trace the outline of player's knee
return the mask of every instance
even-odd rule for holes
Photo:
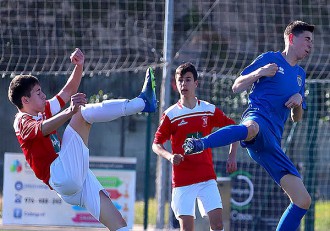
[[[213,223],[210,224],[211,231],[212,230],[223,230],[223,225],[222,221],[220,221],[216,223],[211,224]]]
[[[247,127],[248,131],[248,135],[246,141],[249,141],[253,139],[259,132],[259,127],[258,123],[254,122],[256,121],[249,120],[251,121],[248,121],[244,123],[243,124]]]
[[[299,198],[292,202],[295,204],[299,207],[308,210],[310,206],[312,201],[311,197],[308,193],[304,193],[299,196]]]
[[[91,112],[92,111],[87,109],[93,106],[89,105],[85,105],[85,107],[81,107],[79,112],[84,121],[90,124],[93,124],[93,117]]]
[[[307,196],[306,200],[305,204],[306,202],[306,208],[308,205],[308,209],[309,208],[312,202],[312,199],[310,195],[308,193],[308,198]]]
[[[93,119],[91,119],[91,115],[87,113],[85,109],[87,107],[81,107],[79,111],[76,113],[74,115],[71,120],[75,121],[75,123],[80,124],[86,123],[88,124],[92,124],[93,122],[88,121]]]
[[[183,215],[179,216],[179,221],[181,229],[182,230],[189,231],[194,229],[194,218],[195,217],[186,215]]]
[[[209,212],[208,213],[210,224],[210,230],[223,230],[223,224],[222,213],[222,209],[218,208],[220,209],[215,209]]]
[[[303,196],[302,200],[301,205],[300,207],[305,209],[309,209],[310,206],[312,201],[311,197],[307,192],[307,194]]]

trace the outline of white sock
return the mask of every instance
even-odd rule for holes
[[[131,100],[123,99],[110,100],[106,100],[100,103],[86,104],[85,107],[82,107],[81,110],[82,115],[86,122],[91,124],[95,122],[106,122],[114,120],[120,117],[125,116],[132,115],[142,111],[145,105],[143,99],[139,98],[135,98]]]
[[[128,231],[130,230],[126,227],[123,227],[116,230],[117,231]]]
[[[143,99],[141,98],[136,97],[136,98],[129,100],[126,105],[125,110],[125,115],[127,116],[135,114],[140,112],[144,109],[145,105],[145,103]]]

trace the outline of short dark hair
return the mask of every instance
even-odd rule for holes
[[[30,97],[31,95],[31,91],[35,85],[39,84],[39,80],[35,77],[31,75],[18,75],[14,77],[10,83],[8,91],[8,97],[11,102],[18,108],[21,109],[23,106],[21,99],[24,96]]]
[[[297,36],[305,31],[309,31],[309,32],[313,33],[314,31],[315,26],[302,21],[296,20],[291,22],[287,25],[287,26],[284,32],[284,37],[285,37],[292,33],[293,34],[296,36]]]
[[[187,73],[187,72],[191,72],[193,75],[194,80],[195,82],[198,78],[198,75],[195,67],[192,63],[188,62],[182,64],[176,69],[175,76],[176,77],[180,77]]]

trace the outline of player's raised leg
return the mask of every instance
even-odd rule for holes
[[[131,100],[125,99],[106,100],[100,103],[87,104],[78,112],[71,118],[70,124],[74,129],[83,139],[85,144],[88,145],[88,137],[91,125],[96,122],[106,122],[114,120],[123,116],[127,116],[135,114],[141,112],[147,112],[151,113],[156,111],[157,105],[157,100],[155,90],[155,79],[152,68],[148,68],[146,72],[145,79],[143,87],[139,96]]]
[[[141,93],[138,97],[130,100],[126,99],[106,100],[101,103],[89,104],[82,108],[82,114],[84,118],[87,122],[91,124],[95,122],[104,122],[111,121],[123,116],[133,115],[139,112],[155,112],[157,105],[157,101],[155,91],[155,78],[152,69],[148,68],[146,72],[145,81]]]
[[[155,89],[156,84],[155,83],[155,79],[154,74],[152,68],[149,67],[146,72],[145,80],[141,93],[138,97],[139,98],[143,99],[145,103],[145,106],[142,112],[155,112],[157,107],[157,101]]]
[[[237,125],[232,125],[223,127],[207,136],[200,138],[187,138],[183,144],[183,148],[186,155],[197,154],[201,153],[205,149],[209,148],[213,148],[225,146],[238,141],[251,141],[256,137],[259,132],[259,124],[251,119],[245,119],[241,124]]]
[[[195,138],[187,138],[184,143],[183,146],[184,152],[188,155],[201,153],[204,149],[224,146],[233,143],[237,141],[244,140],[250,136],[247,135],[251,132],[249,132],[250,128],[245,125],[241,124],[242,125],[232,125],[224,127],[214,132],[209,135],[199,139]]]

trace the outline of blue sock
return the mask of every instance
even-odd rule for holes
[[[290,203],[290,204],[284,212],[278,224],[276,231],[296,231],[300,224],[300,222],[304,215],[306,214],[307,210],[301,208],[292,203]]]
[[[244,125],[231,125],[229,126],[223,127],[207,136],[206,136],[201,139],[204,144],[204,149],[211,148],[219,147],[228,145],[237,141],[244,140],[246,139],[248,134],[248,130],[246,126]]]

